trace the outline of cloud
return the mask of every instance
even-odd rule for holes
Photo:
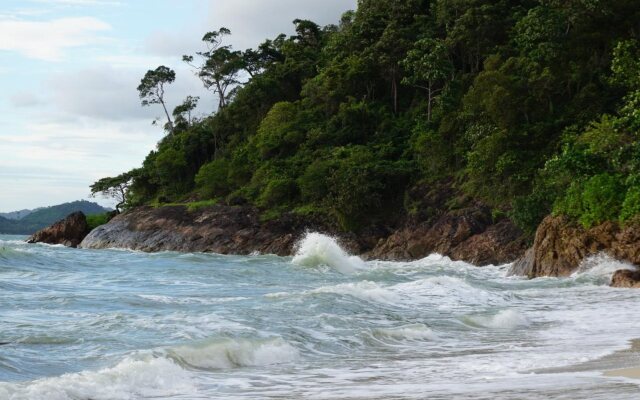
[[[51,61],[60,61],[66,49],[85,46],[95,44],[99,39],[96,33],[112,29],[110,25],[96,18],[90,17],[72,17],[70,18],[61,18],[48,21],[33,21],[9,19],[0,19],[0,50],[17,52],[29,58]]]
[[[124,4],[120,1],[110,0],[29,0],[33,3],[37,3],[50,5],[65,6],[118,6]]]
[[[334,24],[339,22],[339,17],[346,11],[357,8],[357,0],[276,0],[266,1],[244,0],[213,0],[211,4],[207,21],[207,30],[216,29],[222,26],[229,28],[233,34],[231,42],[239,49],[254,47],[265,39],[272,38],[281,33],[289,34],[293,32],[292,20],[297,19],[309,19],[321,25]]]
[[[18,92],[20,93],[15,93],[10,97],[10,101],[13,106],[17,108],[25,108],[37,106],[44,104],[44,101],[31,92]]]
[[[155,59],[149,59],[145,67],[126,67],[116,68],[107,64],[101,64],[85,69],[57,74],[51,77],[46,85],[53,99],[52,103],[57,111],[74,118],[91,118],[103,121],[145,120],[148,124],[155,118],[164,114],[160,106],[142,107],[136,88],[147,69],[154,68],[159,64],[154,63]],[[177,78],[175,82],[166,89],[166,97],[169,107],[169,113],[176,106],[188,95],[200,96],[202,100],[203,111],[212,110],[213,95],[205,90],[199,81],[187,67],[179,63],[176,69]]]

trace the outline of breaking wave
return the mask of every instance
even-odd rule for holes
[[[130,399],[172,396],[191,394],[195,392],[195,387],[188,372],[169,359],[148,356],[141,359],[130,357],[125,359],[112,368],[108,368],[93,372],[85,372],[66,374],[57,377],[40,379],[27,384],[0,384],[0,398],[16,400],[63,400],[90,399],[97,400],[120,399]]]
[[[297,251],[292,261],[296,265],[307,267],[316,267],[326,265],[344,274],[349,274],[354,273],[365,268],[365,264],[363,260],[356,256],[351,256],[342,249],[334,238],[318,233],[307,233],[301,241],[297,245]]]
[[[228,369],[242,367],[262,366],[292,362],[298,359],[299,354],[297,349],[280,338],[259,339],[255,340],[226,338],[206,341],[195,345],[188,345],[171,348],[167,352],[168,357],[174,360],[179,364],[198,369]]]

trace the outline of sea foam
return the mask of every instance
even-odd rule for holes
[[[296,246],[297,250],[292,262],[297,265],[308,267],[316,267],[324,265],[331,267],[341,273],[346,274],[354,273],[365,268],[365,264],[363,260],[356,256],[351,256],[342,249],[334,238],[320,233],[307,233],[301,241]]]
[[[53,400],[92,399],[96,400],[152,398],[194,394],[196,389],[188,372],[169,359],[147,356],[141,359],[130,357],[123,360],[114,367],[92,372],[85,372],[66,374],[57,377],[40,379],[26,384],[16,384],[8,383],[0,384],[0,398],[15,400]]]
[[[633,270],[636,268],[632,264],[619,261],[603,253],[602,253],[589,257],[583,260],[578,269],[570,276],[577,280],[582,280],[586,279],[602,285],[609,285],[611,281],[611,278],[616,271],[624,269]]]
[[[528,319],[517,311],[510,309],[505,309],[494,315],[488,316],[471,316],[466,318],[474,325],[478,325],[485,328],[507,330],[512,330],[530,325],[530,323]]]

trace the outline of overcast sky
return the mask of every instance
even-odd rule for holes
[[[233,32],[229,41],[237,49],[247,49],[282,32],[291,34],[294,18],[309,18],[320,24],[336,23],[343,12],[356,7],[356,0],[1,0],[0,9],[0,212],[58,204],[88,197],[89,185],[101,177],[117,174],[138,166],[163,135],[161,128],[150,125],[153,119],[161,115],[161,109],[140,107],[136,89],[140,79],[148,69],[164,64],[176,70],[177,80],[167,93],[171,108],[189,95],[201,95],[200,113],[210,111],[216,102],[182,61],[181,56],[199,50],[202,33],[225,26]]]

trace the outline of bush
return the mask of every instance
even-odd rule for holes
[[[596,175],[581,183],[578,181],[571,184],[564,197],[557,202],[553,212],[564,214],[576,219],[586,228],[588,228],[608,220],[616,220],[620,214],[625,196],[625,189],[619,176],[605,174]]]
[[[87,224],[89,228],[89,230],[92,230],[96,228],[109,222],[109,221],[112,217],[113,213],[103,213],[105,214],[100,214],[90,215],[86,216],[87,222]]]
[[[286,178],[276,178],[269,181],[260,194],[257,203],[260,206],[269,208],[291,204],[297,195],[298,189],[294,180]]]
[[[529,237],[533,236],[539,224],[550,211],[552,203],[552,198],[549,193],[538,190],[527,196],[523,196],[515,198],[512,204],[512,209],[508,215],[516,225],[526,233]]]
[[[229,182],[229,161],[225,159],[217,159],[206,164],[201,167],[195,178],[195,183],[200,190],[202,195],[207,198],[211,198],[217,196],[224,196],[231,192],[231,188]]]
[[[625,222],[629,221],[639,214],[640,214],[640,187],[635,186],[630,188],[627,192],[624,200],[622,205],[622,209],[620,213],[620,221],[624,223]]]

